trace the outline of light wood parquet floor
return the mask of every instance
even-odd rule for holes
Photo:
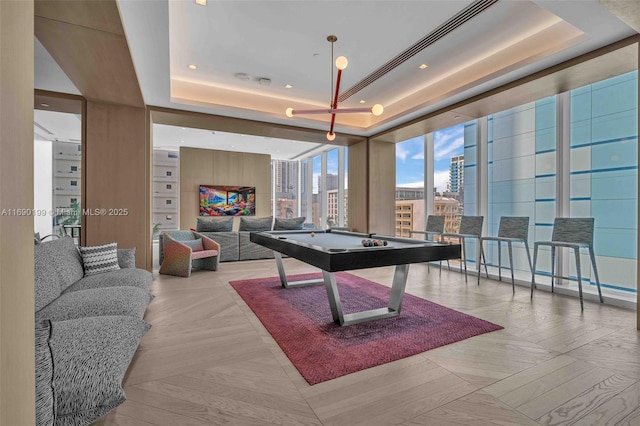
[[[518,286],[513,296],[510,284],[482,279],[480,285],[457,272],[444,270],[440,279],[436,268],[421,264],[411,265],[407,292],[504,326],[504,330],[481,335],[424,353],[312,386],[306,383],[242,299],[230,287],[227,281],[278,275],[274,260],[223,263],[217,272],[196,271],[189,279],[159,275],[151,288],[156,296],[144,317],[153,327],[144,338],[124,381],[127,401],[93,426],[138,425],[197,426],[206,425],[534,425],[640,425],[640,332],[636,331],[636,311],[587,302],[582,313],[577,299],[538,290],[532,303],[528,288]],[[351,272],[389,286],[394,268],[379,268]],[[284,261],[288,273],[312,272],[313,268],[290,258]]]

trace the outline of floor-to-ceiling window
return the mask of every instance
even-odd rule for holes
[[[339,222],[338,204],[339,182],[338,166],[339,158],[339,148],[335,148],[327,152],[327,163],[325,180],[326,184],[326,189],[324,193],[324,201],[326,204],[327,213],[326,220],[326,224],[329,228],[338,226]]]
[[[300,197],[299,184],[299,161],[272,160],[273,201],[273,215],[278,218],[293,218],[299,216],[298,202]]]
[[[445,232],[450,233],[458,232],[459,226],[459,220],[464,211],[465,185],[468,185],[465,166],[465,145],[468,141],[465,137],[465,125],[458,125],[439,130],[433,133],[433,175],[434,189],[433,214],[440,216],[445,216]],[[468,143],[475,142],[469,139]]]
[[[498,234],[499,223],[501,216],[529,216],[529,240],[549,240],[551,229],[555,215],[556,197],[556,105],[555,96],[531,103],[488,116],[487,173],[488,183],[486,235],[494,236]],[[524,245],[514,243],[514,274],[522,280],[529,280],[531,276]],[[497,245],[491,241],[484,245],[488,263],[497,264]],[[537,268],[539,272],[550,272],[549,256],[541,253],[540,260]]]
[[[529,243],[551,239],[555,217],[593,217],[595,221],[594,245],[599,275],[605,295],[628,295],[636,292],[637,232],[637,163],[638,125],[637,72],[632,72],[488,116],[487,207],[488,214],[487,235],[497,235],[500,217],[505,215],[530,216]],[[536,282],[549,282],[551,263],[549,249],[540,248],[536,269]],[[595,281],[588,254],[584,250],[581,261],[585,292],[596,292]],[[524,280],[531,279],[525,252],[521,248],[513,254],[516,276]],[[576,277],[575,264],[572,254],[560,252],[558,258],[560,275]],[[577,282],[564,280],[558,283],[570,289],[577,289]],[[489,245],[488,261],[496,258],[495,246]]]
[[[627,294],[636,292],[637,226],[638,121],[638,71],[607,79],[570,92],[570,164],[570,217],[595,217],[594,246],[601,285],[608,290]],[[581,261],[583,275],[587,289],[595,290],[595,278],[590,268],[589,256],[583,255]],[[570,276],[575,276],[575,267],[568,262]]]
[[[410,237],[410,232],[416,230],[424,230],[425,222],[425,170],[424,166],[425,150],[424,137],[420,136],[396,144],[396,177],[395,218],[395,236]]]

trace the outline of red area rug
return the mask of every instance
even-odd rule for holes
[[[477,335],[497,330],[504,327],[459,312],[409,294],[405,294],[401,314],[396,317],[342,327],[333,322],[326,292],[324,285],[285,289],[281,287],[278,277],[231,281],[232,286],[250,307],[304,378],[312,385],[358,371],[413,355]],[[348,313],[387,306],[390,288],[345,272],[335,274],[344,312]],[[292,280],[318,278],[321,274],[305,274],[288,277]]]

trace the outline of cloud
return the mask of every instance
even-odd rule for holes
[[[437,191],[439,192],[443,192],[446,188],[447,184],[449,181],[449,172],[450,171],[447,170],[443,171],[434,171],[434,187],[435,185]]]
[[[396,157],[400,159],[404,162],[409,154],[409,151],[404,144],[398,143],[400,144],[396,144]]]
[[[398,187],[420,188],[422,188],[424,187],[424,181],[415,181],[417,182],[413,182],[407,183],[397,184]]]
[[[436,160],[440,160],[444,158],[450,158],[452,153],[460,151],[460,148],[464,146],[464,139],[463,134],[453,140],[447,139],[440,141],[436,144],[434,144],[434,156]]]
[[[464,125],[459,125],[450,128],[435,132],[434,137],[434,156],[436,160],[440,160],[444,158],[449,158],[451,154],[457,151],[459,152],[460,148],[464,146]]]
[[[410,158],[413,160],[424,160],[424,152],[420,152],[416,154],[415,154]]]

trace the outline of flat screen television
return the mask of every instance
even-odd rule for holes
[[[255,215],[255,187],[237,186],[207,185],[199,185],[199,216],[250,216]]]

